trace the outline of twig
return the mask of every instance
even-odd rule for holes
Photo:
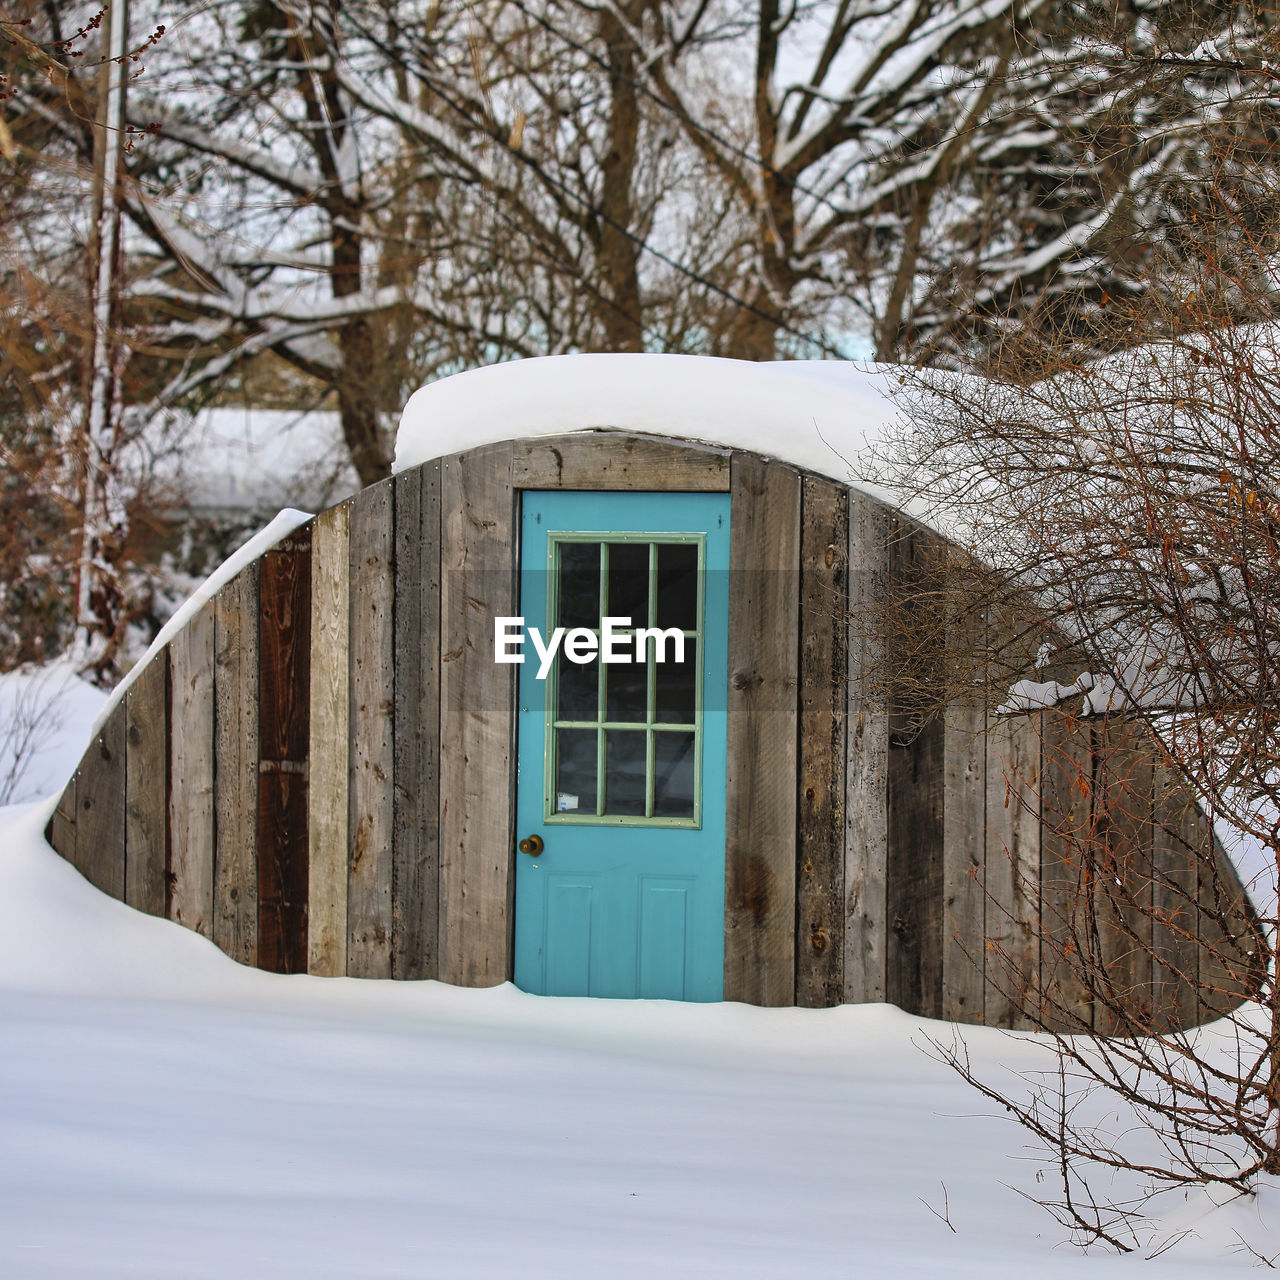
[[[922,1197],[917,1197],[927,1209],[947,1225],[952,1232],[958,1234],[949,1217],[949,1203],[947,1190],[944,1182],[940,1181],[940,1185],[942,1189],[944,1204],[943,1210],[941,1213]]]

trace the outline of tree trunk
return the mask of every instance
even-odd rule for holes
[[[600,268],[603,287],[599,301],[599,315],[606,351],[641,351],[644,347],[638,267],[639,245],[628,235],[634,215],[633,179],[638,155],[639,119],[634,48],[616,14],[606,7],[601,14],[601,30],[609,70],[610,104],[608,119],[608,148],[603,163],[601,205]]]
[[[390,475],[390,457],[379,419],[378,410],[382,390],[377,383],[382,364],[374,345],[371,322],[367,316],[358,315],[337,330],[336,339],[341,355],[341,371],[334,383],[344,441],[362,486],[368,486]],[[353,206],[337,212],[333,219],[331,249],[333,258],[332,291],[335,299],[358,293],[361,287],[361,237],[353,228],[359,223],[360,211]]]

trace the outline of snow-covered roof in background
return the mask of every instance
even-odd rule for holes
[[[290,507],[320,510],[355,492],[360,486],[346,450],[337,413],[329,411],[306,412],[222,407],[199,411],[183,440],[180,483],[189,506],[240,509],[265,512]]]
[[[394,468],[398,472],[450,453],[504,440],[594,428],[611,428],[685,438],[757,452],[848,483],[852,462],[885,437],[901,416],[889,398],[892,367],[831,361],[752,362],[710,357],[643,354],[581,354],[518,360],[458,374],[427,385],[412,395],[401,419]]]

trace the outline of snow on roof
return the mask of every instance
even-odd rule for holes
[[[753,451],[849,483],[853,465],[900,423],[900,412],[889,399],[892,366],[832,361],[786,361],[763,363],[697,356],[640,354],[577,354],[519,360],[461,373],[427,385],[412,395],[401,419],[393,470],[401,471],[448,454],[499,441],[594,428],[611,428],[694,440]]]

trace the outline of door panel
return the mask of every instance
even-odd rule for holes
[[[689,880],[641,876],[639,995],[645,998],[685,999],[688,960],[688,915],[691,890],[697,889]]]
[[[526,636],[520,673],[518,836],[540,836],[545,845],[538,857],[517,853],[515,967],[516,985],[541,994],[717,1000],[723,995],[723,952],[729,500],[725,494],[529,493],[523,495],[521,609]],[[566,629],[557,658],[543,660],[527,636],[533,628],[548,639],[559,626]],[[600,663],[591,648],[609,648],[612,661]]]

